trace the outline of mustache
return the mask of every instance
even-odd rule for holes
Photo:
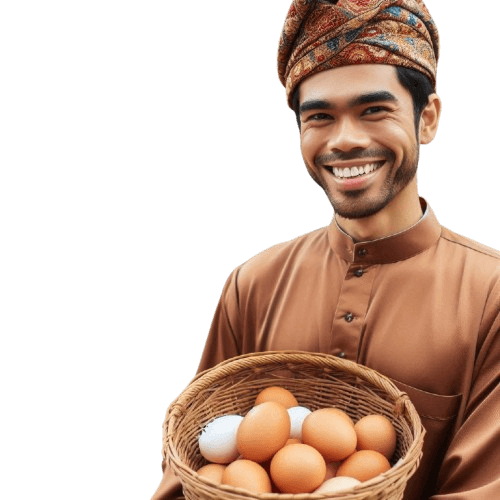
[[[391,151],[387,149],[370,149],[372,150],[350,151],[345,152],[341,151],[335,152],[331,152],[327,154],[316,156],[314,162],[316,166],[320,166],[326,163],[338,161],[361,160],[367,158],[385,158],[390,161],[395,159],[395,154]]]

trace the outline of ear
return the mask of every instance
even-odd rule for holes
[[[421,144],[429,144],[434,138],[437,131],[441,109],[441,102],[437,94],[434,93],[429,95],[427,104],[421,114],[419,126],[419,138]]]

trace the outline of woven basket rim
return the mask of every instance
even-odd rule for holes
[[[259,368],[274,362],[282,361],[289,364],[292,369],[294,364],[311,363],[326,370],[331,369],[339,369],[350,373],[386,392],[394,401],[395,410],[396,414],[405,414],[411,424],[413,440],[406,453],[406,457],[418,455],[417,461],[403,460],[397,467],[393,467],[385,473],[359,485],[356,490],[367,489],[395,476],[403,474],[407,474],[416,468],[420,459],[423,439],[425,432],[419,416],[408,395],[402,391],[386,376],[373,369],[348,360],[342,359],[330,354],[309,352],[297,350],[287,350],[283,351],[266,351],[245,354],[230,358],[196,375],[184,390],[170,405],[167,411],[163,427],[163,456],[175,472],[190,475],[197,473],[182,461],[176,450],[172,448],[170,436],[175,432],[176,421],[191,398],[199,392],[221,378],[235,374],[243,368],[253,368],[258,372]],[[325,494],[312,493],[296,494],[273,493],[257,494],[242,489],[219,485],[216,488],[250,499],[280,499],[309,500],[325,498]],[[198,475],[199,480],[209,487],[216,486]],[[328,494],[328,498],[336,498],[337,495]]]
[[[167,411],[166,421],[169,413],[178,405],[202,388],[209,385],[212,380],[217,380],[222,376],[226,376],[237,372],[240,368],[248,366],[248,362],[258,365],[265,365],[267,361],[284,357],[289,357],[289,362],[298,361],[305,361],[324,360],[326,368],[330,367],[337,368],[345,368],[352,373],[386,391],[396,399],[409,400],[407,393],[399,389],[390,378],[369,367],[325,353],[296,350],[284,350],[282,351],[267,351],[247,353],[227,359],[208,369],[197,374],[180,394],[171,403]]]

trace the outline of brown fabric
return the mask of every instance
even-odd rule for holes
[[[181,500],[185,497],[182,496],[182,489],[180,480],[176,477],[171,469],[167,467],[164,460],[162,463],[162,467],[164,474],[161,482],[157,490],[154,494],[151,500]]]
[[[422,0],[341,0],[337,2],[328,0],[293,0],[285,21],[280,40],[278,52],[278,72],[280,79],[286,90],[289,106],[292,107],[292,93],[301,81],[318,72],[341,66],[356,64],[386,64],[406,67],[423,72],[435,86],[439,44],[439,38],[437,28]]]
[[[405,500],[427,499],[432,495],[433,500],[480,500],[500,498],[500,387],[500,253],[458,235],[440,226],[430,208],[426,208],[425,214],[418,224],[403,233],[375,241],[356,244],[332,222],[330,226],[268,249],[236,269],[226,283],[213,321],[199,369],[204,370],[227,358],[255,351],[295,349],[341,355],[375,369],[393,379],[400,388],[408,393],[420,414],[427,433],[421,465],[406,490]],[[352,321],[345,320],[348,313],[354,315]]]

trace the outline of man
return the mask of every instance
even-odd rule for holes
[[[296,112],[300,132],[302,156],[312,178],[323,188],[335,210],[331,225],[269,249],[235,269],[225,285],[198,370],[204,370],[225,359],[248,352],[289,349],[325,352],[366,365],[390,377],[413,401],[427,431],[422,462],[406,488],[404,499],[477,500],[500,498],[500,388],[500,253],[456,234],[441,226],[426,201],[418,196],[416,176],[420,145],[431,142],[436,133],[442,104],[434,89],[439,46],[437,28],[421,0],[295,0],[290,8],[281,37],[278,60],[280,78],[286,88],[289,106]],[[177,481],[168,469],[154,499],[174,498],[181,493]]]

